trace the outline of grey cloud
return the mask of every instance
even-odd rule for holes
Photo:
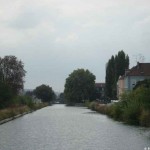
[[[1,55],[8,55],[12,54],[15,55],[25,63],[25,68],[27,72],[25,88],[33,88],[43,83],[51,85],[56,91],[63,91],[65,79],[74,69],[81,68],[86,68],[93,72],[97,78],[97,82],[104,82],[105,78],[105,67],[106,63],[111,56],[116,54],[118,51],[123,49],[130,56],[131,64],[131,68],[135,63],[135,58],[132,56],[140,53],[145,56],[145,61],[150,61],[149,52],[150,43],[149,45],[150,35],[149,29],[150,23],[150,12],[149,8],[150,4],[147,0],[142,1],[138,0],[128,1],[112,0],[108,1],[98,0],[83,0],[82,2],[79,0],[75,1],[63,0],[64,1],[56,0],[24,0],[19,10],[14,13],[13,18],[7,18],[5,24],[0,22],[0,30],[2,34],[0,36],[1,41],[0,48]],[[10,14],[8,9],[4,11]]]

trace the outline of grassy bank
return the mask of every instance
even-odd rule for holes
[[[91,109],[103,114],[105,114],[116,120],[121,121],[122,121],[125,123],[133,125],[137,125],[141,126],[150,127],[150,89],[144,88],[138,88],[138,89],[129,93],[126,93],[122,95],[122,99],[120,102],[109,105],[104,104],[100,104],[96,102],[92,102],[88,104],[88,107]]]
[[[29,97],[23,96],[19,96],[15,98],[12,101],[11,105],[8,107],[1,109],[0,110],[0,121],[5,119],[9,118],[22,114],[33,111],[40,109],[44,107],[48,106],[48,103],[33,103],[32,99]]]

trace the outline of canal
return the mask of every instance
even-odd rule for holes
[[[97,113],[85,108],[81,107],[65,107],[65,105],[61,105],[57,104],[59,105],[50,106],[26,115],[22,117],[4,124],[0,125],[0,150],[146,150],[146,148],[150,147],[150,129],[125,125],[119,122],[114,121],[106,116]]]

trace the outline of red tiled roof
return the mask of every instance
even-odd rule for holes
[[[95,83],[95,86],[98,87],[105,87],[105,83]]]
[[[128,71],[126,74],[126,76],[150,76],[150,63],[136,63],[138,64],[129,70]]]

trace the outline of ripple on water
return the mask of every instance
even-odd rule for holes
[[[37,111],[31,114],[26,115],[13,121],[7,123],[0,126],[0,150],[142,150],[146,147],[150,146],[150,129],[143,128],[125,125],[119,122],[114,121],[106,116],[97,113],[89,110],[82,107],[66,107],[63,105],[54,105]]]

